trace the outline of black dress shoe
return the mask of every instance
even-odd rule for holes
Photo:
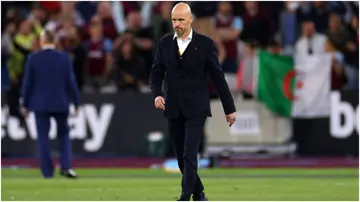
[[[71,169],[67,169],[69,170],[60,170],[60,175],[61,175],[68,178],[76,178],[78,177],[75,171]]]
[[[208,201],[208,199],[206,197],[204,192],[199,193],[201,194],[193,194],[193,201]]]
[[[186,193],[182,193],[182,194],[178,200],[176,201],[190,201],[191,195],[192,194]]]

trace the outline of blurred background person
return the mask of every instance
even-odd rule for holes
[[[19,104],[20,93],[25,65],[28,56],[34,49],[34,41],[41,30],[40,24],[35,24],[35,27],[33,21],[25,20],[19,25],[19,31],[14,37],[12,41],[11,48],[11,55],[7,62],[9,75],[11,80],[11,86],[8,92],[7,97],[9,104],[9,114],[16,117],[20,120],[21,124],[24,124],[24,118],[20,112]]]
[[[302,6],[301,12],[299,14],[299,21],[297,22],[301,23],[304,21],[312,21],[314,24],[315,29],[320,33],[324,34],[326,32],[329,15],[329,2],[321,1],[315,1],[311,2],[301,2]]]
[[[124,38],[117,47],[114,51],[115,64],[116,66],[114,69],[116,75],[115,80],[120,91],[121,90],[129,90],[140,91],[141,86],[145,85],[147,80],[146,73],[145,62],[143,58],[139,56],[140,55],[136,52],[135,45],[133,39]]]
[[[286,53],[290,55],[293,54],[295,42],[298,35],[299,29],[300,29],[297,22],[297,13],[299,5],[299,2],[291,1],[287,1],[289,2],[285,2],[285,8],[281,11],[279,19],[280,20],[279,27],[279,31],[280,39],[284,47]]]
[[[78,87],[78,88],[81,92],[84,85],[85,65],[87,54],[81,42],[81,37],[77,28],[73,26],[67,31],[65,38],[62,42],[62,50],[63,50],[68,53],[72,62],[75,76]]]
[[[326,40],[324,50],[329,53],[331,53],[333,58],[332,60],[331,79],[331,90],[339,90],[343,88],[346,85],[347,81],[347,77],[345,74],[344,64],[345,64],[344,60],[344,56],[340,51],[339,47],[336,47],[336,41],[334,42],[332,38],[330,38]]]
[[[341,21],[341,17],[336,13],[331,13],[328,20],[328,25],[329,29],[325,33],[327,37],[332,39],[332,43],[336,43],[334,45],[340,48],[343,53],[346,49],[346,45],[349,43],[351,43],[351,36],[348,29],[346,29]]]
[[[11,85],[11,81],[9,75],[8,67],[7,62],[8,64],[8,60],[12,55],[13,51],[12,44],[12,40],[15,35],[17,31],[16,29],[17,29],[15,22],[11,21],[9,21],[5,26],[5,30],[2,34],[1,41],[1,80],[2,90],[9,90],[9,89]]]
[[[266,9],[260,6],[259,2],[253,1],[252,2],[248,1],[249,2],[244,2],[245,10],[241,16],[243,23],[243,30],[241,34],[241,40],[253,39],[258,41],[262,47],[266,47],[267,43],[274,38],[275,30],[273,22]]]
[[[213,1],[191,1],[193,2],[189,2],[191,6],[192,10],[194,16],[193,17],[194,20],[192,24],[195,30],[200,29],[205,33],[209,33],[214,30],[214,21],[213,19],[216,14],[218,5],[218,2]]]
[[[359,36],[358,31],[359,33],[359,27],[358,16],[356,15],[352,15],[350,23],[348,26],[349,33],[350,35],[350,39],[347,43],[345,49],[344,54],[346,66],[345,68],[348,80],[348,84],[347,88],[350,89],[358,89],[359,87]]]
[[[159,13],[154,13],[154,15],[152,15],[152,26],[154,31],[154,37],[155,41],[157,41],[167,34],[172,32],[173,31],[172,28],[171,11],[174,4],[174,2],[168,1],[164,1],[160,3],[160,9]]]
[[[112,67],[112,57],[111,53],[112,49],[112,44],[111,40],[103,36],[103,30],[101,18],[94,16],[91,20],[89,28],[90,38],[85,44],[85,50],[87,55],[85,64],[86,80],[87,85],[93,89],[97,91],[102,87],[106,85],[108,80],[109,73]]]
[[[81,14],[76,8],[76,2],[68,1],[63,1],[65,2],[60,2],[61,4],[61,15],[63,16],[67,16],[72,19],[74,20],[74,24],[79,27],[83,27],[85,22]]]
[[[100,2],[97,6],[97,10],[95,15],[99,18],[102,26],[103,36],[111,40],[115,40],[118,34],[117,30],[115,26],[115,23],[112,16],[111,9],[111,3],[107,2]]]
[[[218,36],[223,44],[226,54],[225,59],[222,64],[222,70],[226,73],[236,73],[237,68],[238,64],[238,42],[237,42],[243,28],[243,23],[241,18],[232,14],[232,5],[228,2],[223,1],[218,4],[218,11],[215,16],[213,22]]]
[[[326,36],[317,32],[315,28],[315,26],[314,22],[307,20],[302,22],[301,27],[301,36],[297,41],[295,45],[295,50],[294,54],[298,54],[313,55],[320,54],[325,52],[324,47],[325,49]]]
[[[134,41],[137,51],[142,58],[144,59],[146,68],[146,75],[148,79],[149,77],[150,69],[152,65],[153,59],[153,54],[155,45],[154,38],[152,30],[152,27],[148,26],[142,26],[143,22],[142,24],[143,19],[139,11],[130,11],[130,12],[127,17],[127,29],[126,31],[133,33],[134,37]]]

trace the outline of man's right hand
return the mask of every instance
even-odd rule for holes
[[[163,97],[161,96],[159,96],[155,98],[155,102],[154,103],[156,108],[158,109],[165,110],[165,101]]]

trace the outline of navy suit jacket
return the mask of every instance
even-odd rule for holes
[[[77,107],[79,104],[79,94],[75,78],[71,60],[67,54],[53,49],[45,49],[29,55],[26,64],[22,90],[23,104],[29,111],[40,112],[68,112],[70,103],[72,103]]]
[[[214,83],[222,102],[225,114],[229,114],[236,111],[233,99],[218,60],[217,51],[215,44],[210,38],[197,33],[193,29],[193,37],[186,50],[187,54],[184,60],[184,67],[180,69],[177,57],[176,39],[173,39],[174,34],[169,34],[165,36],[159,41],[156,54],[150,75],[150,86],[154,100],[158,96],[163,96],[162,87],[163,79],[166,83],[165,96],[165,108],[164,115],[168,118],[178,118],[180,110],[186,118],[211,116],[208,74]]]

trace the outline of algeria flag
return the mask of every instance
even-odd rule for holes
[[[306,55],[295,58],[286,56],[274,55],[260,49],[257,54],[257,64],[253,71],[253,95],[268,108],[275,113],[282,116],[303,118],[326,117],[329,115],[330,104],[329,103],[330,94],[331,62],[331,54],[326,54],[314,56]]]

